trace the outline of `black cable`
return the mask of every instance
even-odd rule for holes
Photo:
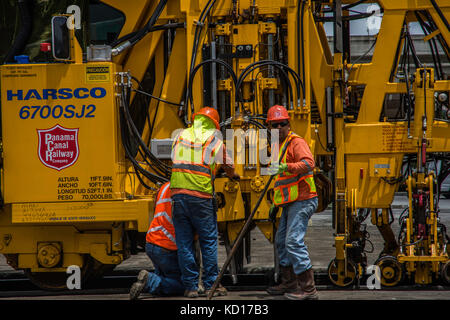
[[[140,172],[147,178],[154,183],[169,181],[165,178],[154,174],[148,171],[141,167],[137,161],[134,158],[129,149],[128,143],[126,141],[128,140],[125,133],[125,126],[126,128],[125,119],[125,112],[122,106],[119,109],[119,113],[121,128],[120,132],[121,132],[122,141],[126,156],[132,163],[135,169],[135,170]],[[150,189],[151,188],[142,181],[144,187],[148,188]]]
[[[129,40],[128,41],[133,45],[139,41],[149,32],[156,22],[161,14],[168,0],[160,0],[156,8],[145,27],[137,32],[137,34]]]
[[[447,29],[450,33],[450,25],[448,21],[443,13],[435,1],[436,0],[430,0],[434,8],[444,23],[447,28]]]
[[[440,81],[442,78],[443,73],[442,70],[442,66],[439,67],[438,64],[437,60],[438,58],[440,62],[439,56],[439,52],[434,38],[433,38],[428,41],[427,41],[431,52],[434,66],[437,73],[437,77]],[[418,22],[422,30],[425,35],[429,35],[429,34],[424,25],[424,21],[421,18],[417,12],[415,12],[415,15]]]
[[[317,126],[317,122],[313,123],[315,124],[315,129],[314,129],[318,140],[321,147],[324,151],[329,151],[328,149],[324,147],[321,141],[320,136],[318,132]]]
[[[195,67],[190,74],[187,88],[186,92],[186,96],[185,105],[187,105],[189,100],[191,104],[191,108],[193,108],[193,100],[192,87],[195,76],[199,69],[206,64],[213,63],[218,63],[225,67],[232,77],[234,85],[236,86],[237,82],[237,78],[232,67],[229,64],[222,60],[218,59],[210,59],[203,61],[196,66]]]
[[[408,29],[407,28],[406,35],[406,36],[409,48],[412,54],[416,68],[419,67],[423,68],[423,65],[420,60],[416,52],[414,44]]]
[[[345,21],[351,21],[368,18],[369,17],[375,14],[376,11],[373,11],[369,13],[364,13],[346,16],[342,16],[342,20]],[[334,22],[335,18],[336,17],[316,17],[315,20],[319,22]]]
[[[148,21],[144,28],[140,29],[138,32],[133,35],[128,35],[124,37],[129,39],[119,44],[119,46],[112,49],[112,55],[118,55],[123,51],[132,47],[143,38],[149,32],[156,22],[161,14],[168,0],[160,0],[155,10]]]
[[[209,0],[208,2],[203,9],[200,15],[198,23],[196,25],[194,37],[192,50],[191,57],[191,61],[189,69],[189,74],[193,71],[197,54],[199,44],[199,40],[201,32],[201,29],[204,25],[206,18],[216,1],[217,0]],[[187,103],[189,99],[188,95],[189,87],[186,93],[185,101],[185,105],[186,109],[188,107]],[[193,115],[194,111],[194,108],[191,104],[191,112]]]
[[[301,7],[300,4],[300,0],[299,0],[297,6],[297,70],[299,73],[301,69],[302,71],[302,78],[304,83],[305,81],[305,68],[304,47],[304,28],[303,24],[304,18],[304,8],[305,2],[301,0]],[[300,53],[300,49],[301,47],[301,51]]]
[[[429,23],[429,27],[426,23],[425,25],[429,30],[430,33],[434,32],[434,31],[439,29],[435,23],[432,17],[429,13],[428,11],[420,11],[420,13],[424,15],[428,21]],[[443,37],[441,33],[440,33],[436,36],[441,46],[444,50],[448,59],[450,60],[450,48],[447,43]]]
[[[159,101],[164,103],[176,106],[182,106],[183,104],[172,102],[162,99],[152,95],[149,93],[139,90],[132,88],[132,90],[140,94],[142,94],[151,98]]]
[[[282,69],[286,69],[292,75],[295,81],[296,85],[297,92],[297,96],[300,97],[300,87],[304,96],[305,90],[303,82],[301,80],[299,75],[291,68],[289,66],[277,61],[273,60],[260,60],[249,65],[243,70],[238,79],[236,90],[236,94],[235,96],[236,102],[240,101],[239,89],[242,83],[244,78],[251,72],[259,66],[260,67],[266,65],[272,65],[283,72],[286,71]]]
[[[411,96],[409,81],[409,63],[407,64],[405,63],[408,55],[408,46],[406,36],[405,32],[404,34],[403,32],[402,36],[404,40],[404,46],[401,64],[403,66],[403,70],[405,74],[405,81],[407,92],[407,101],[408,106],[407,113],[408,129],[408,133],[410,132],[412,111],[412,104],[413,104]],[[406,27],[404,24],[404,28]]]
[[[282,81],[282,85],[285,90],[285,94],[287,101],[293,101],[292,88],[286,73],[284,71],[283,74],[284,76],[279,79]],[[252,76],[252,81],[256,80],[259,74],[263,71],[266,71],[262,68],[267,66],[262,66],[258,72],[253,78]],[[268,67],[264,69],[268,69]],[[292,100],[291,98],[292,95]]]
[[[266,63],[268,64],[263,64],[259,65],[257,64],[253,65],[250,69],[247,70],[247,69],[242,72],[240,76],[240,80],[238,80],[238,83],[236,87],[236,102],[242,102],[243,100],[239,91],[244,79],[252,72],[256,69],[259,68],[263,67],[267,65],[274,65],[271,63]],[[281,71],[286,82],[288,87],[288,94],[286,98],[291,102],[294,103],[293,99],[294,95],[293,97],[292,87],[290,82],[289,77],[285,71],[277,66],[276,66],[279,71]],[[298,89],[297,92],[299,93]]]
[[[291,68],[287,65],[278,61],[272,60],[262,60],[255,62],[247,66],[240,75],[238,79],[238,84],[239,82],[239,78],[244,78],[248,75],[244,74],[252,71],[251,68],[256,65],[273,65],[278,67],[279,68],[284,68],[291,73],[291,74],[296,82],[297,85],[300,85],[303,92],[303,94],[305,90],[304,85],[297,72],[296,72]]]
[[[179,28],[184,28],[186,24],[182,23],[169,23],[167,24],[154,26],[149,29],[149,32],[172,29]],[[134,31],[116,40],[112,43],[109,46],[114,47],[128,40],[137,35],[139,31]]]
[[[168,176],[170,171],[170,167],[165,164],[155,157],[148,148],[149,147],[145,144],[132,119],[129,110],[127,98],[127,91],[125,88],[122,92],[122,96],[123,110],[124,108],[126,118],[125,118],[129,128],[135,137],[138,144],[143,150],[146,156],[150,158],[153,165],[157,167],[163,174]]]

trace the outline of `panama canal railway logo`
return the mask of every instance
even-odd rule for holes
[[[78,133],[79,129],[67,129],[58,124],[49,129],[42,129],[44,130],[37,129],[39,140],[38,154],[41,162],[47,167],[55,169],[59,171],[72,165],[77,161],[79,153],[78,140]]]

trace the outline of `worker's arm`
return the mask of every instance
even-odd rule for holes
[[[304,139],[297,138],[292,140],[288,148],[287,153],[287,171],[293,174],[304,174],[312,171],[315,167],[315,163],[312,154],[308,145]]]

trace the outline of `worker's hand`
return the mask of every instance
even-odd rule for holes
[[[276,220],[276,217],[279,210],[279,207],[278,207],[273,204],[270,209],[269,212],[269,220],[273,222],[277,221]]]
[[[287,171],[288,166],[287,165],[286,163],[282,163],[277,166],[275,165],[274,167],[273,165],[269,166],[269,171],[270,175],[282,174],[280,173]]]

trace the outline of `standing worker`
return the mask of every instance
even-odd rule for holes
[[[318,294],[315,287],[313,270],[307,249],[304,240],[309,220],[317,208],[318,204],[317,194],[313,176],[313,171],[315,164],[312,154],[306,141],[290,130],[290,117],[287,111],[283,106],[275,105],[268,110],[267,119],[271,129],[279,129],[280,153],[288,142],[287,150],[276,171],[277,176],[275,182],[273,203],[275,207],[282,207],[283,209],[276,234],[275,241],[280,264],[281,278],[281,284],[268,288],[267,292],[272,295],[284,295],[289,299],[297,300],[318,299]]]
[[[156,200],[155,213],[146,236],[146,253],[151,260],[155,269],[154,274],[142,269],[138,275],[137,281],[132,286],[130,290],[130,299],[135,300],[144,291],[154,295],[160,295],[164,296],[175,295],[182,295],[184,292],[184,287],[181,281],[181,272],[178,263],[177,248],[175,238],[175,232],[172,220],[172,206],[170,192],[170,185],[167,181],[160,189],[157,194]]]
[[[236,174],[220,137],[219,115],[214,108],[205,107],[193,116],[193,126],[182,131],[173,144],[172,159],[171,191],[173,202],[173,219],[176,235],[176,242],[178,249],[178,257],[182,275],[182,281],[186,289],[184,296],[191,298],[198,297],[198,279],[199,275],[198,266],[195,261],[193,246],[194,234],[198,233],[204,271],[203,278],[203,283],[207,296],[218,275],[217,244],[218,231],[217,226],[216,206],[214,196],[214,175],[217,163],[222,163],[227,176],[233,179],[239,179],[239,175]],[[221,295],[226,295],[226,288],[220,287],[214,294]]]

